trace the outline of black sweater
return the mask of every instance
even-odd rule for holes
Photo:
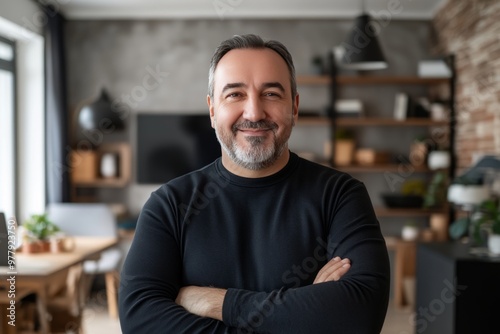
[[[141,212],[133,242],[123,268],[120,286],[120,320],[123,333],[379,333],[386,314],[389,292],[390,271],[386,246],[364,185],[347,174],[305,160],[292,153],[287,166],[274,175],[256,179],[239,177],[227,171],[219,159],[202,169],[170,181],[153,193]],[[175,303],[178,290],[185,285],[210,286],[228,289],[223,306],[223,322],[194,315]],[[334,255],[351,259],[351,269],[338,281],[312,285],[318,270]]]

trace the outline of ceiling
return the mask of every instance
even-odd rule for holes
[[[212,19],[229,19],[236,18],[241,19],[274,18],[280,19],[291,18],[353,18],[362,12],[363,0],[218,0],[72,0],[68,1],[52,0],[55,6],[60,9],[68,19],[195,19],[199,18]],[[365,10],[374,17],[387,20],[394,19],[428,20],[432,18],[437,11],[447,0],[365,0]]]

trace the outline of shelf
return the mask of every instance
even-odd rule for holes
[[[304,125],[321,125],[330,126],[332,121],[331,118],[326,117],[322,116],[300,116],[300,111],[298,119],[297,124]]]
[[[431,119],[417,118],[410,118],[403,121],[397,120],[391,118],[359,117],[351,118],[336,118],[336,126],[362,127],[363,126],[380,126],[403,127],[412,127],[419,126],[423,127],[438,126],[448,126],[450,122],[446,120],[442,121],[436,121]],[[324,116],[299,116],[298,123],[304,125],[331,125],[332,119]]]
[[[433,214],[440,214],[447,213],[443,210],[433,210],[421,208],[395,208],[379,207],[375,207],[375,213],[377,217],[383,217],[387,218],[392,217],[427,217]]]
[[[339,76],[336,83],[345,85],[352,84],[350,85],[365,84],[385,84],[383,85],[391,84],[400,85],[398,84],[413,85],[432,85],[445,84],[450,82],[450,78],[439,78],[411,76]]]
[[[130,147],[127,143],[121,142],[115,143],[107,143],[100,145],[96,150],[80,151],[76,150],[72,151],[72,156],[75,163],[72,170],[71,188],[72,196],[72,201],[77,202],[84,202],[95,201],[95,190],[99,188],[122,188],[127,186],[131,178],[131,154]],[[99,165],[104,154],[113,154],[115,157],[117,176],[108,178],[100,176],[99,169]]]
[[[395,172],[399,172],[402,167],[408,170],[408,163],[402,163],[395,164],[385,164],[363,165],[355,165],[339,166],[335,166],[334,168],[341,171],[349,173],[366,173]],[[425,166],[410,166],[415,169],[412,171],[419,173],[427,173],[432,171],[428,167],[424,165]]]
[[[432,77],[404,76],[345,76],[337,76],[337,84],[348,85],[363,85],[378,84],[385,85],[392,84],[397,85],[401,84],[406,85],[436,85],[449,83],[450,78]],[[327,75],[299,75],[297,78],[297,84],[306,85],[327,85],[331,83],[331,78]]]
[[[93,181],[82,182],[82,181],[78,182],[74,182],[75,187],[88,187],[90,188],[95,187],[107,187],[111,188],[116,187],[123,187],[127,185],[128,183],[128,179],[116,178],[103,179],[97,179]]]
[[[404,120],[398,120],[391,118],[380,118],[359,117],[355,118],[336,118],[336,126],[348,126],[352,127],[361,126],[389,126],[396,127],[435,126],[445,126],[449,125],[449,121],[436,121],[431,119],[421,118],[411,118]]]
[[[331,81],[331,78],[327,75],[300,75],[296,77],[297,83],[297,84],[302,85],[329,85]]]

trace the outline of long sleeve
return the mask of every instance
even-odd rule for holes
[[[239,178],[224,171],[220,161],[207,168],[171,182],[153,193],[141,212],[133,242],[123,268],[119,299],[121,324],[123,333],[345,333],[379,333],[385,317],[389,293],[389,264],[386,246],[365,187],[358,181],[345,174],[301,160],[293,155],[290,163],[281,171],[270,177],[256,180]],[[223,305],[223,322],[195,316],[174,302],[180,288],[187,285],[210,286],[227,289]],[[317,273],[334,256],[351,259],[351,269],[340,281],[311,285]]]
[[[323,283],[296,288],[284,288],[270,292],[257,292],[240,289],[228,289],[223,308],[223,319],[226,324],[240,328],[245,333],[368,333],[379,333],[385,318],[388,302],[390,279],[390,270],[386,246],[364,185],[359,184],[345,192],[335,207],[337,207],[328,237],[328,260],[334,256],[351,258],[351,269],[340,281]],[[317,258],[306,258],[292,271],[283,276],[285,283],[311,271],[320,261],[321,253],[317,252]]]
[[[160,333],[187,333],[191,334],[202,333],[230,333],[229,329],[222,322],[193,315],[175,303],[175,299],[181,286],[182,268],[182,263],[179,245],[173,230],[168,229],[168,223],[176,220],[174,214],[175,210],[168,210],[169,205],[162,202],[155,192],[143,208],[139,218],[133,242],[122,269],[119,296],[119,308],[121,327],[123,334]]]

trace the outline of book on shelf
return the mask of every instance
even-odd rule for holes
[[[405,93],[401,92],[396,94],[395,98],[394,109],[394,119],[401,121],[403,121],[409,118],[430,118],[430,112],[420,103]]]
[[[407,115],[407,111],[409,103],[409,98],[408,94],[401,92],[400,92],[395,95],[394,112],[394,119],[401,121],[407,120],[406,119]]]

